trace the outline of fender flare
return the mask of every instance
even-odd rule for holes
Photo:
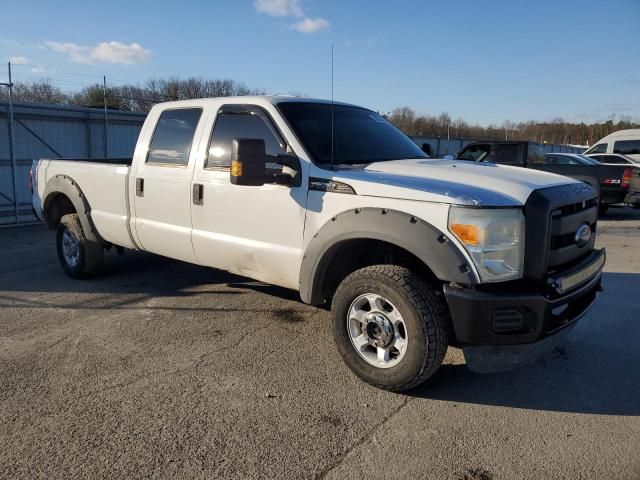
[[[300,295],[303,302],[317,305],[325,302],[323,288],[327,272],[332,259],[339,246],[345,241],[359,239],[367,239],[384,241],[402,248],[420,259],[440,281],[472,285],[478,283],[478,279],[473,269],[457,245],[452,242],[448,236],[432,225],[412,215],[400,211],[377,208],[362,208],[346,211],[335,216],[320,228],[308,245],[303,256],[300,272]]]
[[[66,175],[60,174],[54,176],[48,181],[44,191],[42,209],[44,222],[48,229],[53,229],[56,227],[52,222],[49,211],[51,203],[57,195],[61,194],[67,197],[74,207],[81,223],[85,235],[88,240],[98,243],[104,243],[97,231],[91,217],[91,208],[86,197],[75,180]]]

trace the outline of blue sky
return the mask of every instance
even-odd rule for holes
[[[330,95],[330,45],[335,44],[335,95],[338,100],[357,103],[385,113],[398,106],[410,106],[420,113],[437,114],[445,110],[453,117],[484,124],[533,119],[542,121],[560,117],[573,121],[598,121],[616,114],[640,118],[640,0],[555,0],[433,1],[317,0],[149,1],[25,0],[4,2],[0,35],[0,59],[14,59],[16,80],[31,80],[35,77],[49,77],[64,89],[78,87],[106,74],[109,83],[142,82],[150,77],[191,76],[234,79],[275,94],[297,92],[324,99]],[[1,69],[0,82],[7,77]]]

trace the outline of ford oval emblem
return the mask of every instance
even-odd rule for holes
[[[578,247],[582,247],[586,245],[589,241],[591,237],[592,232],[590,226],[585,223],[580,225],[577,230],[574,238],[576,243]]]

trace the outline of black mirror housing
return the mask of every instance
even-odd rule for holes
[[[230,182],[235,185],[256,186],[261,186],[265,184],[266,174],[266,164],[270,161],[266,154],[266,147],[263,139],[234,139],[232,143],[232,149],[230,175]]]

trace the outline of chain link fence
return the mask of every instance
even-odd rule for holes
[[[104,109],[30,104],[13,104],[12,136],[10,132],[11,115],[8,103],[0,103],[0,226],[37,221],[32,211],[29,172],[34,159],[45,158],[92,158],[125,157],[132,156],[137,138],[146,114],[110,110],[106,112],[107,122]]]

